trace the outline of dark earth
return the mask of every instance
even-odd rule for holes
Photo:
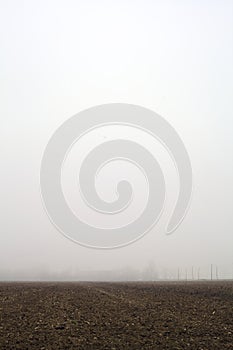
[[[219,282],[199,282],[107,283],[20,283],[0,283],[0,349],[42,350],[50,349],[169,349],[222,350],[233,349],[233,282]]]

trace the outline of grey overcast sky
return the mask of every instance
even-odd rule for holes
[[[192,0],[166,0],[70,1],[0,0],[0,68],[1,168],[0,279],[11,275],[28,277],[43,273],[61,273],[65,276],[77,270],[116,270],[126,268],[140,270],[152,262],[162,271],[166,269],[173,271],[179,267],[190,270],[191,266],[201,269],[202,276],[206,277],[211,263],[218,266],[221,277],[231,278],[233,274],[233,159],[232,155],[233,143],[233,2],[229,0]],[[102,251],[85,248],[66,239],[52,226],[44,211],[40,196],[39,183],[40,162],[47,143],[53,132],[68,118],[82,110],[98,104],[117,102],[137,104],[151,109],[164,117],[178,132],[185,144],[191,158],[194,178],[194,193],[189,213],[177,231],[172,236],[166,236],[164,230],[167,219],[165,215],[156,227],[143,238],[132,245],[116,250]],[[88,136],[81,146],[87,150],[94,138]],[[174,179],[167,188],[175,195],[177,184]],[[144,134],[140,136],[140,143],[151,143]],[[68,182],[67,191],[69,198],[69,166],[65,176]],[[127,131],[131,138],[138,136],[133,132]],[[172,172],[168,165],[168,172]]]

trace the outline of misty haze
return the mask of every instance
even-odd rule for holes
[[[8,1],[0,0],[1,150],[0,316],[0,349],[10,350],[17,349],[188,349],[233,349],[233,183],[233,133],[233,3],[229,0],[217,1],[128,0]]]

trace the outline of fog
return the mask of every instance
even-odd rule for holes
[[[218,278],[233,278],[233,183],[232,131],[233,127],[233,4],[231,0],[217,1],[130,1],[93,1],[16,1],[0,1],[0,63],[1,173],[0,280],[146,280],[169,279],[203,279],[210,278],[211,263],[215,279],[217,266]],[[163,116],[176,130],[184,142],[192,163],[194,187],[193,196],[189,211],[179,228],[171,235],[165,235],[165,227],[177,196],[178,184],[175,170],[168,155],[145,134],[123,128],[113,132],[106,127],[80,140],[80,146],[68,160],[67,167],[64,171],[64,190],[71,206],[78,206],[68,176],[72,170],[72,161],[80,161],[81,156],[104,136],[113,138],[123,132],[129,137],[147,146],[160,161],[166,174],[167,194],[166,209],[156,227],[139,240],[122,248],[106,250],[91,249],[75,243],[63,236],[51,223],[43,207],[40,192],[40,165],[44,150],[54,131],[66,120],[80,111],[93,106],[112,102],[129,103],[144,106]],[[135,175],[138,190],[139,202],[130,213],[129,221],[138,213],[145,200],[143,180]],[[98,185],[100,195],[107,200],[112,200],[110,189],[104,187],[105,179],[99,180]],[[90,220],[89,212],[79,210],[83,220]],[[123,216],[119,219],[123,225],[128,218]],[[135,170],[127,168],[128,175]],[[103,221],[103,226],[112,224]]]

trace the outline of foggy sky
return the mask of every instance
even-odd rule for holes
[[[231,278],[233,273],[233,184],[232,130],[233,126],[233,4],[231,0],[216,1],[129,1],[90,1],[6,1],[0,0],[0,31],[1,147],[1,176],[0,279],[6,279],[8,275],[22,276],[26,279],[43,274],[65,276],[75,271],[132,269],[139,272],[153,263],[159,271],[198,268],[203,272],[203,277],[207,277],[211,262],[218,266],[220,277]],[[98,104],[117,102],[137,104],[152,109],[166,119],[180,135],[188,151],[192,163],[194,180],[194,193],[189,213],[177,231],[172,236],[166,236],[164,230],[171,205],[169,201],[165,214],[155,228],[138,241],[124,248],[105,251],[86,248],[74,243],[63,236],[53,227],[44,211],[40,195],[39,182],[40,162],[47,143],[54,131],[68,118],[82,110]],[[160,155],[161,160],[169,173],[168,196],[172,202],[177,192],[177,180],[167,157]],[[156,155],[158,146],[142,134],[139,142],[147,144]],[[87,136],[79,150],[87,150],[93,138]],[[99,135],[108,135],[107,130],[102,130]],[[132,138],[138,136],[132,131]]]

